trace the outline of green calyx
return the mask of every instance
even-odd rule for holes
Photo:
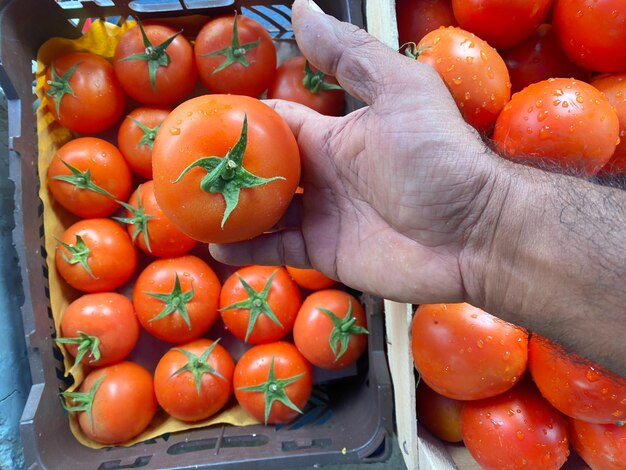
[[[114,220],[126,224],[134,225],[134,230],[132,234],[132,241],[134,242],[139,234],[143,234],[145,244],[149,252],[152,252],[150,246],[148,228],[148,221],[155,217],[146,213],[142,204],[140,191],[142,186],[140,184],[137,189],[137,206],[136,208],[129,204],[121,201],[116,201],[133,215],[130,217],[113,217]]]
[[[76,235],[76,240],[75,244],[68,244],[58,239],[57,242],[69,252],[70,256],[63,252],[62,253],[62,259],[67,263],[72,265],[76,264],[80,264],[90,276],[95,279],[97,278],[93,273],[88,263],[88,258],[90,254],[90,250],[80,235]]]
[[[404,46],[404,55],[412,59],[417,60],[421,52],[431,47],[429,45],[425,45],[418,48],[416,43],[412,42],[409,42],[402,45],[401,50]]]
[[[140,128],[143,133],[143,135],[137,144],[135,148],[139,148],[145,145],[152,149],[153,149],[155,139],[158,132],[162,124],[160,124],[152,128],[139,121],[132,116],[128,116],[132,121],[135,124]]]
[[[342,87],[336,84],[330,83],[324,81],[324,75],[321,71],[313,72],[307,59],[305,62],[305,74],[302,82],[305,88],[307,88],[311,93],[316,94],[321,91],[328,90],[342,90]]]
[[[198,356],[190,352],[180,348],[173,348],[173,350],[183,353],[187,357],[188,361],[186,365],[177,370],[171,375],[172,377],[186,371],[192,372],[198,395],[199,397],[201,393],[201,380],[203,375],[207,373],[214,375],[225,381],[226,381],[225,377],[221,374],[212,366],[207,362],[209,357],[217,345],[221,338],[219,338],[207,348],[201,356]]]
[[[104,374],[94,383],[88,392],[64,392],[60,395],[65,398],[70,400],[74,405],[69,406],[64,399],[60,401],[64,409],[69,412],[86,412],[89,418],[92,431],[93,431],[93,422],[92,409],[95,396],[105,377]]]
[[[201,55],[201,57],[224,56],[225,60],[211,73],[214,75],[235,63],[238,63],[247,68],[250,64],[245,56],[248,51],[256,47],[260,44],[260,38],[253,42],[244,44],[240,44],[238,36],[237,14],[235,12],[233,27],[231,43],[230,45],[222,49],[207,54]]]
[[[52,179],[66,182],[75,186],[76,188],[95,192],[109,197],[114,198],[112,194],[103,188],[95,184],[92,179],[90,169],[88,169],[84,172],[61,159],[60,161],[71,171],[72,175],[61,175],[53,176]]]
[[[285,379],[277,379],[275,375],[274,368],[275,359],[273,355],[271,362],[268,375],[268,379],[264,382],[256,386],[240,387],[237,389],[242,391],[257,392],[263,393],[265,399],[264,422],[267,425],[270,412],[273,405],[276,401],[283,403],[284,405],[301,414],[302,412],[291,400],[287,395],[285,388],[289,385],[295,382],[305,375],[304,373]]]
[[[330,347],[335,357],[335,362],[344,355],[347,350],[351,336],[357,334],[369,334],[368,330],[360,326],[355,325],[356,319],[353,315],[352,301],[349,301],[349,306],[347,314],[344,318],[340,318],[331,311],[325,308],[317,307],[318,309],[330,318],[334,326],[329,338]]]
[[[142,35],[145,51],[141,53],[131,55],[120,60],[120,61],[141,60],[148,62],[149,78],[153,90],[156,94],[156,74],[160,66],[161,67],[167,67],[171,62],[171,57],[167,54],[166,49],[182,32],[182,30],[169,37],[163,42],[155,46],[151,42],[147,36],[143,27],[142,23],[138,21],[138,25]]]
[[[77,344],[78,346],[77,353],[75,359],[75,365],[81,362],[87,353],[92,358],[89,362],[95,362],[99,361],[101,356],[99,348],[100,344],[99,338],[95,336],[91,336],[81,331],[78,331],[79,337],[67,338],[56,338],[55,342],[62,344]]]
[[[190,291],[186,292],[182,291],[178,274],[176,274],[174,286],[171,292],[166,294],[160,293],[152,293],[146,292],[146,294],[164,302],[165,306],[161,312],[156,316],[148,321],[151,322],[159,320],[177,311],[178,311],[183,318],[189,329],[191,329],[191,324],[187,308],[187,303],[193,298],[194,294],[193,285]]]
[[[57,117],[60,117],[60,104],[63,97],[67,94],[75,96],[74,92],[69,83],[69,81],[80,63],[81,62],[76,62],[63,76],[59,76],[53,64],[50,65],[51,69],[51,80],[46,81],[50,87],[46,93],[47,96],[54,99]]]
[[[269,278],[266,284],[261,292],[256,292],[252,286],[248,283],[237,273],[238,278],[248,295],[248,299],[227,306],[220,309],[221,311],[240,308],[249,310],[250,316],[246,333],[245,340],[247,342],[257,321],[261,314],[265,314],[271,320],[281,328],[283,328],[283,326],[275,314],[267,301],[272,282],[278,271],[276,269]]]
[[[173,183],[179,183],[184,176],[192,169],[198,167],[207,172],[200,182],[200,186],[203,191],[210,193],[219,193],[223,195],[226,204],[226,208],[221,223],[222,230],[225,224],[233,210],[237,207],[241,190],[245,188],[251,188],[264,185],[275,180],[286,180],[280,176],[269,178],[263,178],[252,174],[243,167],[243,159],[247,144],[247,116],[245,114],[241,133],[239,139],[223,158],[215,156],[203,157],[197,160],[185,168]]]

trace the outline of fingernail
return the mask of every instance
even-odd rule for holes
[[[324,13],[322,9],[312,0],[308,0],[308,5],[309,9],[317,13]]]

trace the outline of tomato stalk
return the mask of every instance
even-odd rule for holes
[[[151,322],[159,320],[177,311],[178,311],[191,331],[191,324],[186,305],[194,297],[194,289],[192,284],[191,290],[183,293],[178,275],[176,273],[174,286],[171,292],[166,294],[162,293],[155,293],[145,292],[145,294],[153,297],[162,301],[166,304],[162,311],[156,316],[147,321]]]
[[[93,430],[93,422],[92,409],[95,396],[105,377],[104,374],[95,382],[87,393],[83,392],[63,392],[61,395],[65,398],[71,400],[75,405],[70,406],[62,399],[61,403],[64,409],[69,412],[86,412],[89,418],[92,432]]]
[[[352,301],[349,301],[349,307],[346,316],[342,319],[329,310],[321,307],[316,307],[322,312],[330,318],[334,325],[329,338],[330,347],[335,357],[335,362],[344,355],[348,348],[350,337],[356,334],[369,334],[367,329],[357,325],[354,325],[357,319],[353,315]]]
[[[273,405],[276,401],[283,403],[284,405],[301,414],[302,410],[295,405],[287,395],[285,388],[289,385],[295,382],[305,375],[304,373],[285,379],[277,379],[275,375],[274,368],[275,357],[272,356],[267,380],[259,385],[254,386],[238,387],[237,390],[263,393],[265,401],[264,420],[265,424],[267,425],[270,412]]]
[[[91,251],[80,235],[76,235],[76,240],[75,244],[69,244],[57,239],[57,242],[70,253],[71,257],[67,256],[66,252],[62,252],[62,257],[65,262],[72,265],[81,263],[80,264],[90,276],[97,280],[97,278],[93,273],[88,263],[88,258],[91,252]]]
[[[404,51],[404,55],[412,59],[417,60],[421,52],[431,47],[427,45],[422,46],[418,48],[416,43],[410,42],[405,44],[400,48],[405,47]]]
[[[65,338],[56,338],[55,342],[62,344],[78,344],[78,351],[75,360],[75,365],[81,362],[85,355],[88,353],[92,358],[91,362],[97,362],[101,356],[99,348],[100,340],[97,336],[91,336],[81,331],[78,331],[79,337]]]
[[[199,397],[201,394],[201,379],[204,374],[208,373],[216,376],[226,381],[225,377],[210,364],[207,362],[210,355],[217,345],[221,338],[217,338],[204,352],[201,356],[196,355],[186,350],[179,348],[173,348],[173,350],[183,353],[187,358],[189,362],[171,374],[172,377],[186,371],[192,372],[198,395]]]
[[[245,115],[239,140],[234,145],[223,158],[215,156],[203,157],[195,161],[184,169],[173,183],[177,184],[192,168],[199,167],[208,173],[200,181],[200,186],[203,191],[210,193],[219,193],[223,195],[226,204],[226,208],[221,223],[222,229],[233,210],[237,207],[241,190],[245,188],[251,188],[264,185],[275,180],[286,180],[280,176],[269,178],[258,177],[246,170],[243,166],[243,159],[247,144],[247,115]]]
[[[149,240],[148,225],[148,221],[154,217],[154,216],[146,214],[141,199],[141,185],[139,185],[137,189],[137,208],[136,208],[129,204],[121,201],[116,201],[133,215],[130,217],[113,217],[113,219],[121,223],[135,225],[132,237],[133,244],[138,236],[142,232],[145,244],[149,252],[152,252]]]
[[[336,84],[331,83],[324,81],[324,75],[322,71],[315,72],[311,69],[308,59],[305,63],[305,74],[302,82],[305,88],[307,88],[311,93],[316,94],[321,91],[330,90],[342,90],[342,87]]]
[[[109,197],[114,198],[112,194],[103,188],[94,183],[91,176],[91,171],[89,168],[84,172],[63,160],[59,160],[71,171],[72,175],[61,175],[53,176],[52,179],[66,182],[73,185],[79,189],[92,191]]]
[[[51,70],[52,80],[48,80],[47,83],[50,87],[46,93],[47,96],[53,98],[55,102],[55,108],[57,117],[60,117],[60,106],[62,98],[67,94],[75,96],[74,92],[69,83],[69,81],[80,63],[81,62],[76,62],[63,76],[59,76],[53,64],[51,64]]]
[[[132,121],[134,123],[142,130],[144,134],[138,142],[135,148],[140,148],[141,146],[146,145],[151,149],[153,148],[155,139],[158,132],[161,126],[161,123],[152,128],[142,123],[133,117],[132,116],[128,116]]]

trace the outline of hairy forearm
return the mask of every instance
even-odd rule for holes
[[[493,162],[495,167],[493,181],[484,194],[485,201],[479,222],[469,235],[463,259],[465,286],[469,301],[491,313],[549,338],[621,375],[626,377],[626,191],[594,184],[580,179],[530,168],[501,160]]]

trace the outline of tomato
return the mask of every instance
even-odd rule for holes
[[[416,406],[417,420],[427,429],[438,438],[451,443],[462,442],[461,425],[461,412],[464,401],[452,399],[439,394],[433,390],[424,382],[420,381],[416,390]]]
[[[553,164],[565,172],[581,173],[589,175],[597,173],[602,166],[606,164],[614,152],[619,138],[619,122],[615,111],[604,96],[589,84],[573,79],[557,78],[536,83],[513,95],[511,100],[504,108],[496,123],[493,138],[498,152],[514,160],[528,164],[541,165]]]
[[[244,96],[218,95],[206,95],[189,100],[171,112],[158,133],[153,151],[153,162],[155,193],[158,202],[164,213],[186,233],[194,239],[206,242],[223,243],[249,239],[269,229],[278,222],[292,199],[300,179],[300,160],[298,146],[290,129],[278,113],[257,99]],[[214,182],[207,176],[210,171],[216,172]]]
[[[240,358],[235,367],[233,383],[237,402],[252,416],[266,424],[272,424],[288,422],[301,413],[309,398],[312,390],[312,368],[308,361],[301,355],[293,344],[285,342],[277,342],[256,346],[250,349]]]
[[[344,102],[344,95],[343,91],[334,77],[327,76],[313,68],[303,56],[297,56],[289,59],[281,64],[269,86],[267,97],[271,99],[283,99],[299,103],[309,107],[324,115],[337,116],[341,114]]]
[[[61,125],[72,131],[83,134],[91,134],[103,132],[116,124],[121,117],[126,105],[126,95],[114,72],[113,66],[105,58],[93,53],[83,52],[69,52],[54,59],[47,70],[46,75],[46,81],[43,88],[48,100],[48,109]]]
[[[300,290],[283,267],[257,266],[253,265],[239,269],[226,280],[220,293],[220,310],[222,319],[226,327],[234,336],[251,344],[259,344],[273,342],[291,332],[299,309],[302,303]]]
[[[308,296],[303,303],[298,313],[294,326],[293,335],[296,346],[305,358],[314,365],[321,368],[333,370],[344,368],[356,362],[367,348],[367,329],[365,312],[356,298],[343,291],[329,289],[315,292]]]
[[[260,23],[246,16],[235,15],[216,18],[208,22],[198,33],[194,48],[197,67],[201,80],[211,93],[243,95],[257,98],[268,88],[276,70],[276,49],[269,33]]]
[[[146,179],[152,179],[152,150],[158,129],[171,110],[172,109],[161,107],[141,107],[135,109],[123,120],[118,132],[118,146],[128,164],[134,173]]]
[[[115,146],[104,140],[92,137],[82,137],[70,141],[65,144],[55,153],[47,171],[47,183],[54,200],[70,212],[83,218],[105,217],[120,208],[116,200],[125,200],[130,193],[132,182],[132,175],[122,155]]]
[[[157,402],[154,391],[152,375],[144,368],[132,362],[127,361],[93,370],[85,379],[77,392],[63,392],[66,402],[64,406],[69,412],[77,412],[78,424],[87,437],[102,444],[120,444],[134,438],[147,428],[156,412]]]
[[[285,266],[289,274],[298,285],[306,289],[313,290],[321,290],[335,285],[338,281],[333,280],[317,270],[310,268],[309,269],[303,268],[296,268],[289,266]]]
[[[462,408],[461,421],[463,440],[469,452],[484,470],[502,470],[526,468],[539,469],[559,469],[569,457],[569,446],[566,419],[545,401],[530,382],[523,382],[512,389],[498,396],[466,402]]]
[[[113,62],[117,77],[128,95],[142,104],[151,105],[170,105],[181,101],[193,91],[197,81],[197,73],[192,46],[180,31],[168,25],[156,23],[139,24],[128,30],[120,39],[116,47]]]
[[[453,13],[451,0],[396,0],[396,12],[399,40],[399,44],[402,45],[410,42],[417,43],[428,33],[442,26],[456,26],[457,23]]]
[[[511,91],[516,92],[534,83],[551,78],[566,77],[572,77],[586,81],[590,79],[591,73],[571,62],[560,46],[554,32],[553,27],[549,24],[542,24],[528,39],[511,48],[499,51],[507,66],[512,86]]]
[[[151,180],[139,185],[127,203],[122,203],[126,209],[126,217],[120,217],[114,219],[127,224],[127,230],[136,246],[143,252],[159,257],[173,257],[185,254],[196,245],[197,241],[189,237],[167,218],[157,203],[154,193],[154,185]]]
[[[595,470],[624,470],[626,467],[626,425],[600,424],[589,423],[580,420],[570,419],[569,422],[570,438],[573,448],[590,467]]]
[[[96,367],[104,366],[118,362],[127,357],[136,345],[139,337],[140,327],[131,301],[124,296],[113,292],[85,294],[69,304],[63,313],[60,326],[60,335],[55,341],[63,344],[69,353],[76,358],[76,362]]]
[[[440,75],[450,91],[465,120],[480,131],[486,132],[491,129],[504,106],[510,100],[510,82],[506,65],[496,50],[484,41],[473,34],[456,27],[436,29],[424,36],[416,46],[419,53],[417,59],[432,66]]]
[[[417,308],[413,318],[411,328],[413,360],[422,380],[434,390],[447,397],[462,400],[473,400],[493,396],[504,392],[516,384],[525,371],[527,362],[528,333],[522,329],[499,319],[469,304],[424,304]]]
[[[152,262],[142,271],[136,281],[133,291],[133,303],[141,325],[151,334],[162,340],[174,343],[183,343],[200,337],[212,326],[218,316],[217,310],[220,290],[219,280],[209,265],[198,257],[187,255],[181,257],[160,259]]]
[[[160,406],[170,415],[182,421],[198,421],[212,416],[224,407],[232,395],[232,380],[235,364],[227,350],[215,341],[207,339],[199,339],[190,343],[171,349],[160,359],[155,371],[155,392]]]
[[[620,141],[616,148],[614,153],[608,163],[602,168],[601,172],[605,174],[621,174],[626,172],[626,72],[621,74],[603,75],[595,77],[591,82],[592,85],[603,93],[610,103],[616,110],[619,122],[620,129],[619,133]]]
[[[529,370],[542,395],[556,408],[563,413],[573,418],[595,423],[613,423],[626,419],[626,378],[618,376],[598,365],[575,354],[566,352],[561,346],[533,333],[529,345]]]
[[[496,48],[506,48],[518,44],[530,36],[545,19],[554,0],[452,0],[452,6],[455,17],[460,27],[475,34]]]
[[[57,270],[63,279],[74,288],[86,292],[102,292],[114,290],[126,282],[133,274],[137,265],[138,256],[135,248],[130,238],[124,229],[111,219],[97,218],[81,220],[77,222],[64,231],[56,247],[55,262]]]
[[[573,62],[587,69],[599,72],[618,72],[626,69],[626,49],[624,45],[626,41],[626,9],[623,0],[556,0],[554,4],[552,22],[556,34],[563,49]]]

